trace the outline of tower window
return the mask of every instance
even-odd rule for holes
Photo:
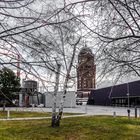
[[[91,66],[90,65],[86,65],[85,68],[91,68]]]

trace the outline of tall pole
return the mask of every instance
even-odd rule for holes
[[[127,83],[127,90],[128,102],[128,108],[130,107],[130,103],[129,94],[130,96],[129,89],[129,83]]]
[[[127,83],[127,91],[128,103],[128,111],[127,109],[128,115],[128,119],[130,119],[130,98],[129,87],[129,83]]]

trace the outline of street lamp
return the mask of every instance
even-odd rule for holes
[[[128,107],[127,111],[128,113],[128,119],[130,119],[130,98],[129,87],[129,83],[127,83],[127,94],[126,94],[128,98]]]
[[[127,83],[127,91],[128,103],[128,109],[130,106],[130,100],[129,95],[130,97],[129,88],[129,83]]]

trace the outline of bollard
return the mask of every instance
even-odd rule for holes
[[[137,118],[137,107],[135,105],[135,118]]]
[[[140,116],[140,107],[139,109],[139,118]]]
[[[116,115],[116,112],[113,112],[113,116],[115,119]]]
[[[130,109],[127,110],[128,114],[128,119],[130,119]]]
[[[10,117],[10,110],[7,110],[7,119],[11,118]]]
[[[87,115],[87,104],[85,104],[85,112]]]

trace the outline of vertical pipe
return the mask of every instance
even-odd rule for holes
[[[130,101],[129,94],[130,96],[129,89],[129,83],[127,83],[127,90],[128,102],[128,109],[130,106]]]
[[[128,119],[130,119],[130,99],[129,95],[130,97],[129,88],[129,83],[127,83],[127,90],[128,102],[128,111],[127,109],[128,115]]]

